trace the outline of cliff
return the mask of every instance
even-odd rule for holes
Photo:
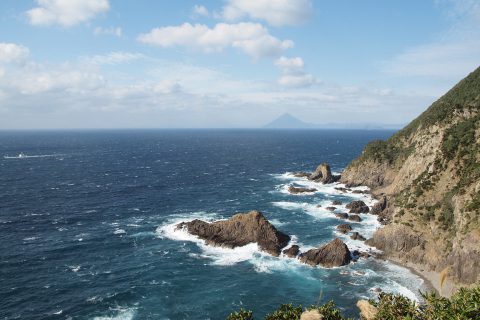
[[[405,127],[386,141],[374,141],[366,146],[361,156],[352,162],[343,173],[341,181],[349,185],[368,185],[376,197],[386,196],[386,201],[379,215],[379,219],[388,225],[377,231],[370,243],[382,250],[388,258],[398,261],[424,272],[437,272],[439,292],[448,295],[454,290],[445,290],[446,287],[454,288],[460,285],[470,285],[480,280],[480,84],[480,68],[478,68],[430,106],[427,110]]]

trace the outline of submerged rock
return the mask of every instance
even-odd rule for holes
[[[348,219],[349,215],[346,213],[335,213],[335,215],[337,218],[344,219]]]
[[[354,215],[350,215],[348,218],[348,220],[356,222],[361,222],[362,220],[360,216],[355,214]]]
[[[352,235],[349,237],[353,240],[357,240],[364,241],[367,239],[365,237],[357,232],[352,232]]]
[[[286,249],[281,252],[288,257],[293,258],[294,258],[299,254],[300,250],[298,245],[293,245]]]
[[[332,200],[332,205],[334,206],[338,205],[342,205],[343,204],[342,201],[338,200],[334,200],[333,202]]]
[[[346,265],[351,262],[351,254],[347,246],[343,241],[338,238],[336,238],[329,243],[317,249],[312,249],[300,255],[300,261],[307,264],[315,266],[320,265],[324,267],[334,267]]]
[[[331,206],[324,208],[329,211],[333,211],[332,212],[336,210],[338,208]]]
[[[292,174],[296,177],[304,177],[308,178],[310,175],[310,173],[301,171],[302,172],[295,172]]]
[[[345,234],[351,231],[352,229],[351,225],[349,224],[341,224],[336,227],[337,230]]]
[[[341,178],[338,176],[333,176],[331,172],[330,166],[326,163],[321,163],[317,168],[308,178],[310,180],[325,183],[323,184],[332,183],[337,181]]]
[[[310,193],[315,192],[318,190],[314,188],[297,187],[290,185],[288,189],[289,192],[293,194],[306,193]]]
[[[367,213],[369,212],[369,208],[364,202],[360,200],[355,200],[357,201],[352,201],[352,202],[346,205],[346,208],[351,210],[348,212],[353,213]]]
[[[261,250],[278,257],[282,248],[286,246],[290,240],[289,236],[279,231],[258,211],[251,211],[247,213],[236,214],[227,220],[209,223],[197,219],[190,222],[182,222],[176,226],[180,229],[185,228],[191,234],[195,235],[204,240],[208,245],[221,246],[232,248],[244,246],[250,243],[257,243]]]

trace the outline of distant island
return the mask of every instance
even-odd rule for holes
[[[288,113],[284,113],[272,121],[263,126],[262,128],[267,129],[353,129],[376,130],[396,130],[400,129],[405,125],[401,124],[390,124],[368,123],[363,123],[358,124],[350,123],[329,123],[317,124],[306,122],[298,118],[287,112]]]

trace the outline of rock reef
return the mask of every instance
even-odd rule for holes
[[[351,260],[351,255],[350,251],[347,246],[343,241],[337,238],[317,249],[312,249],[300,255],[300,261],[307,264],[314,266],[320,265],[328,268],[341,266],[349,264]]]
[[[185,228],[190,234],[195,235],[204,240],[208,245],[221,246],[232,248],[243,246],[252,243],[257,243],[260,249],[275,256],[279,255],[282,248],[286,247],[291,237],[279,231],[258,211],[252,211],[242,214],[237,214],[227,220],[209,223],[197,219],[190,222],[183,222],[177,225],[177,228],[181,229]]]

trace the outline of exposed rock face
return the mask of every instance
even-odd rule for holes
[[[295,258],[300,252],[299,246],[297,245],[293,245],[287,249],[283,250],[282,253],[288,257],[293,258]]]
[[[288,189],[289,192],[293,194],[306,193],[310,193],[315,192],[318,190],[314,188],[297,187],[290,185]]]
[[[324,319],[323,315],[320,314],[318,310],[314,309],[310,310],[307,310],[302,313],[300,317],[300,320],[324,320]]]
[[[351,225],[347,224],[341,224],[336,227],[337,230],[345,234],[351,231],[352,229]]]
[[[349,213],[367,213],[369,212],[369,208],[363,201],[359,200],[356,200],[346,205],[347,210],[348,209],[350,209]]]
[[[350,263],[351,259],[351,254],[346,244],[338,238],[336,238],[329,243],[317,249],[312,249],[300,255],[300,261],[307,264],[315,266],[319,265],[330,268],[331,267],[342,266]]]
[[[478,68],[435,102],[421,115],[386,141],[374,141],[366,146],[362,155],[351,163],[343,173],[341,181],[347,185],[367,185],[375,196],[385,196],[372,209],[382,223],[391,223],[384,228],[378,230],[372,239],[372,243],[385,252],[385,256],[409,264],[415,264],[419,270],[436,271],[446,276],[447,280],[458,285],[468,285],[480,280],[480,170],[480,69]]]
[[[260,249],[275,256],[279,255],[281,249],[287,245],[290,240],[289,236],[279,231],[258,211],[253,211],[243,214],[237,214],[225,221],[220,221],[209,223],[197,219],[190,222],[183,222],[177,225],[177,228],[186,228],[189,233],[197,236],[205,240],[207,244],[217,246],[223,246],[233,248],[246,245],[250,243],[257,243]]]
[[[350,215],[348,216],[348,220],[356,222],[361,222],[362,220],[360,216],[355,214],[354,215]]]
[[[378,312],[378,309],[374,306],[367,300],[360,300],[357,302],[357,306],[360,310],[361,319],[366,320],[375,320]]]
[[[310,180],[314,180],[315,181],[324,183],[324,184],[336,182],[339,178],[332,175],[330,167],[327,163],[321,163],[317,168],[309,177]]]
[[[387,198],[384,196],[382,196],[380,200],[376,203],[375,203],[370,212],[371,214],[378,215],[380,214],[386,209],[387,205]]]

